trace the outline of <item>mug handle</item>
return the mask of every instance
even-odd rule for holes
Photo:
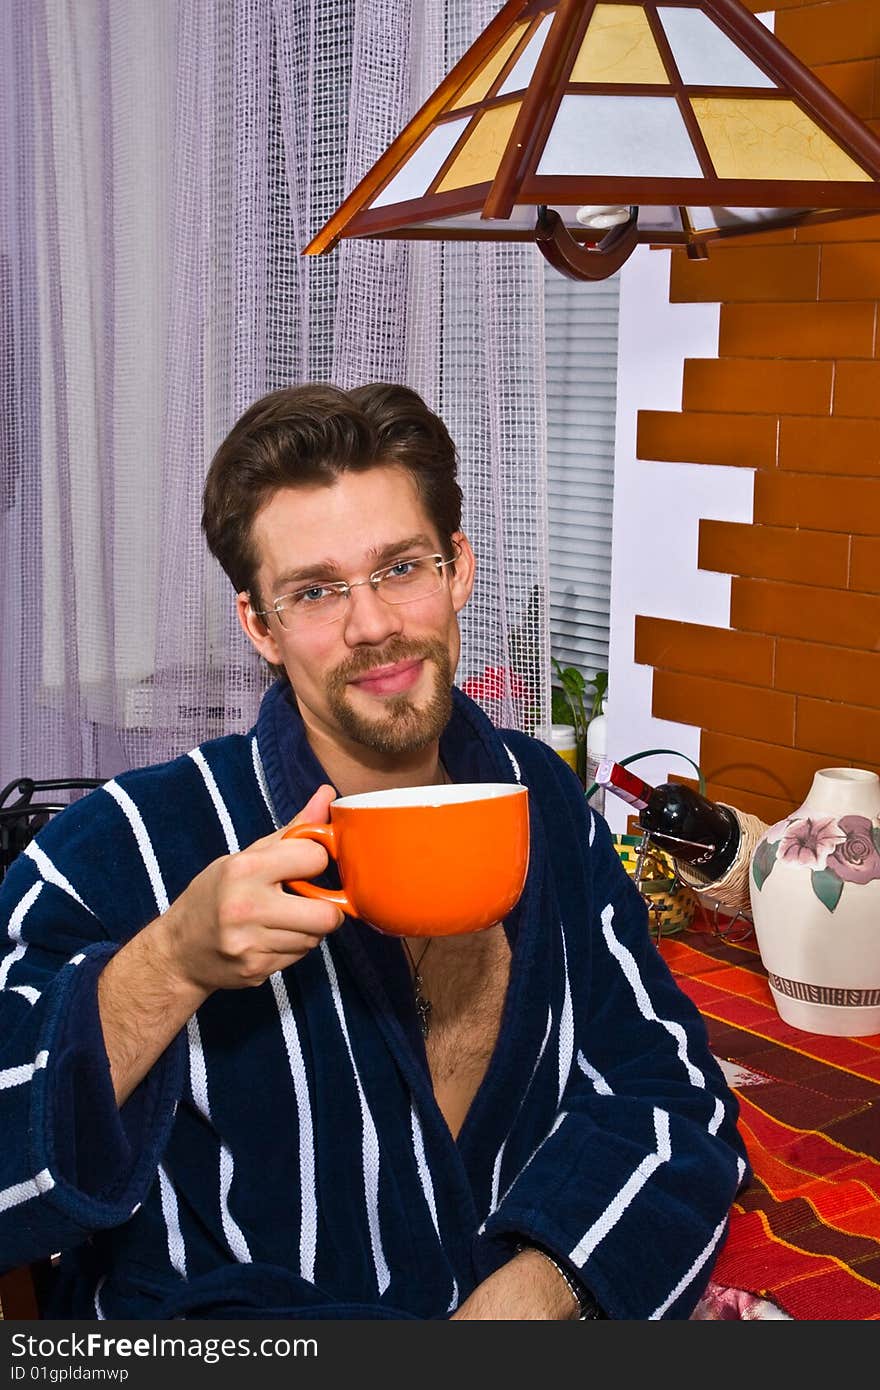
[[[330,857],[336,861],[337,851],[334,828],[331,824],[299,823],[286,828],[281,838],[286,839],[302,838],[312,840],[323,845]],[[286,881],[285,886],[296,893],[305,897],[329,902],[338,907],[347,915],[353,917],[357,915],[353,906],[344,892],[322,888],[306,880]]]

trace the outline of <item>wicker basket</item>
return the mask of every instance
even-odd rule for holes
[[[618,834],[613,836],[615,848],[628,874],[636,883],[648,907],[650,924],[658,937],[672,935],[692,925],[699,905],[696,893],[677,878],[673,859],[667,853],[649,844],[642,859],[641,873],[637,878],[638,856],[643,837],[639,835]]]

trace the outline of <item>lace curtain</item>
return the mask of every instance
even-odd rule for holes
[[[460,448],[468,530],[479,556],[478,586],[463,620],[463,656],[458,675],[497,723],[523,725],[546,712],[549,686],[546,595],[545,442],[541,261],[533,247],[349,244],[324,258],[302,258],[300,250],[495,12],[495,0],[76,0],[5,0],[0,7],[1,190],[0,214],[0,644],[0,785],[15,777],[103,776],[184,752],[201,739],[251,725],[267,676],[237,627],[230,585],[204,546],[200,530],[201,487],[212,451],[250,400],[282,384],[321,378],[346,386],[377,378],[413,385],[442,414]],[[506,672],[531,675],[535,691],[531,710]]]

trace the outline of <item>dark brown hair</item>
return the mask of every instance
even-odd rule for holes
[[[238,420],[213,456],[204,486],[202,526],[209,547],[238,591],[247,591],[256,605],[262,601],[255,588],[258,562],[253,540],[253,523],[257,513],[273,493],[282,488],[316,484],[332,485],[341,474],[396,463],[409,473],[450,557],[450,535],[460,529],[462,494],[456,478],[458,455],[444,424],[415,391],[400,385],[376,382],[346,391],[330,385],[314,383],[280,389],[255,401]]]

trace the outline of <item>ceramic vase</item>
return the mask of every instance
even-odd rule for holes
[[[751,906],[757,943],[777,1010],[784,1021],[799,1029],[825,1035],[864,1036],[880,1032],[880,779],[875,772],[851,768],[829,768],[817,772],[804,804],[787,818],[766,829],[753,851],[749,877]]]

